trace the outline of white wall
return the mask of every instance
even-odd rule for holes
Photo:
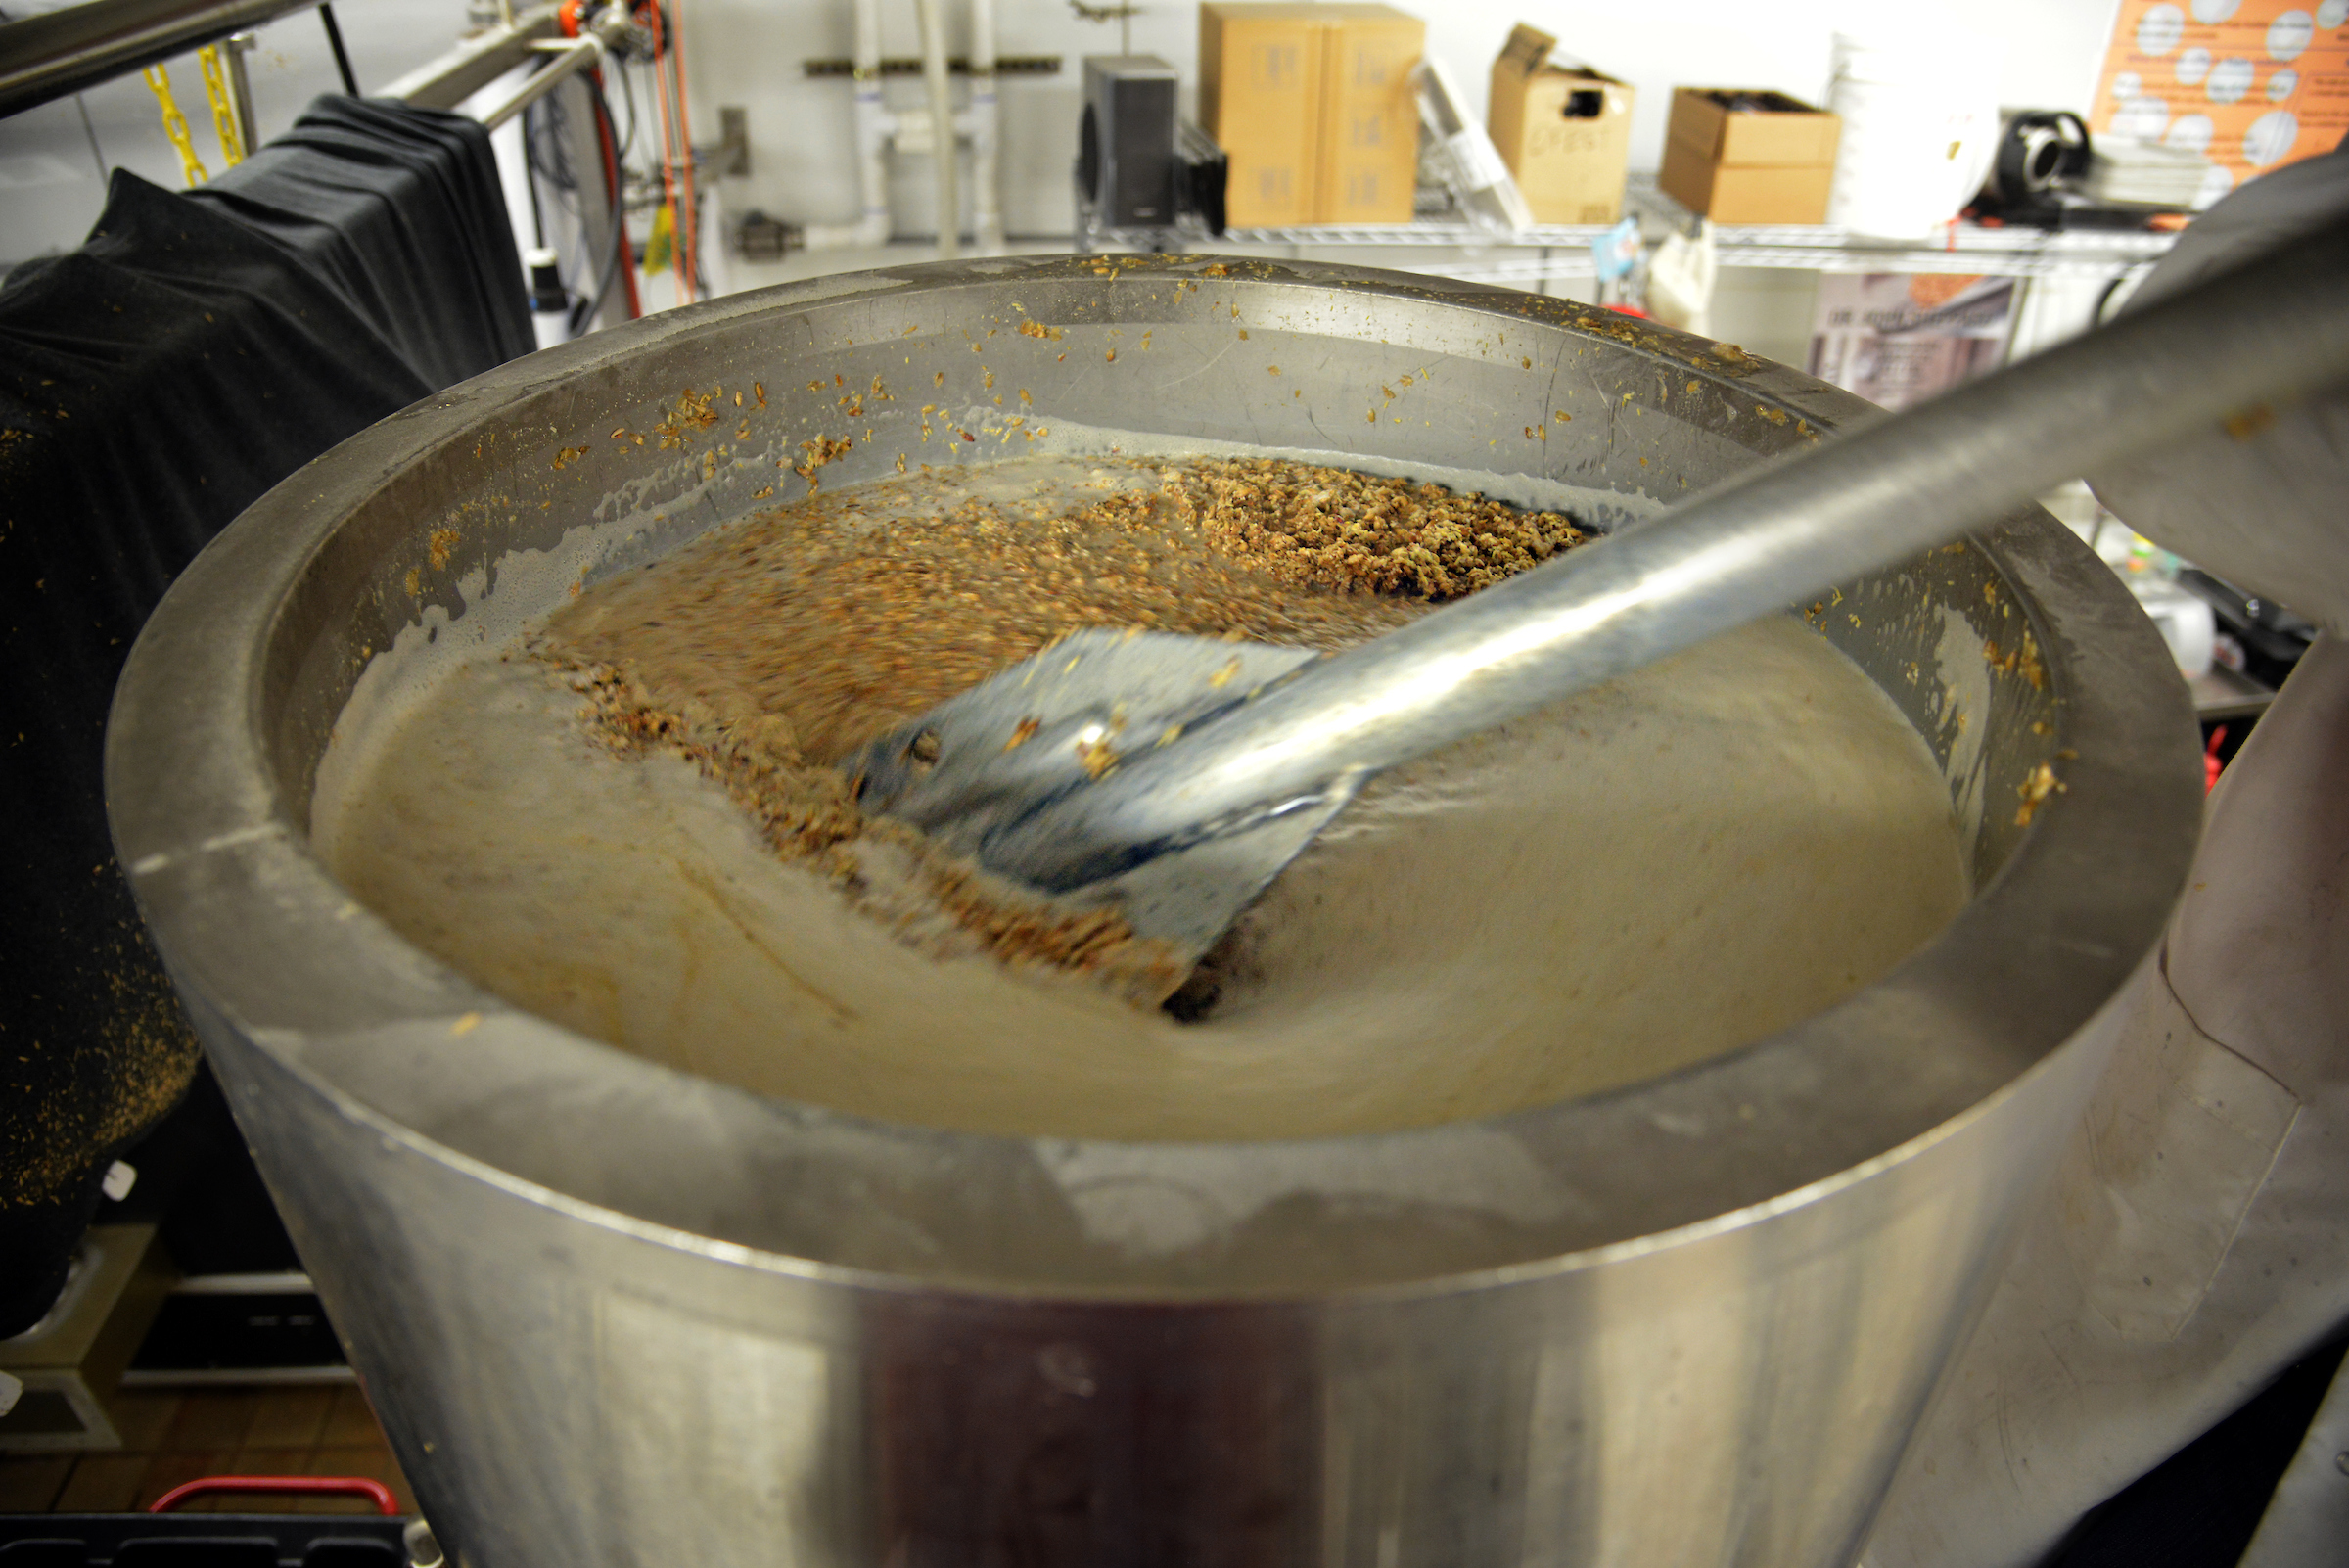
[[[1561,47],[1635,84],[1638,94],[1631,155],[1634,169],[1654,169],[1660,161],[1670,90],[1677,83],[1770,87],[1816,100],[1826,83],[1834,20],[1848,13],[1848,0],[1681,0],[1668,7],[1570,0],[1395,0],[1428,18],[1430,51],[1446,61],[1482,113],[1491,62],[1514,23],[1527,21],[1561,38]],[[850,14],[846,0],[682,0],[697,128],[722,102],[750,110],[754,174],[727,184],[726,201],[737,210],[754,205],[787,220],[842,220],[853,215],[856,200],[847,160],[850,88],[846,80],[809,81],[802,74],[802,59],[850,52]],[[1059,53],[1069,62],[1057,79],[1005,78],[1007,219],[1014,234],[1065,235],[1072,219],[1068,182],[1078,115],[1079,58],[1119,48],[1117,24],[1081,22],[1063,0],[998,0],[999,49],[1006,53]],[[1972,25],[2004,42],[2003,101],[2017,106],[2086,110],[2118,0],[1971,0],[1964,13]],[[1162,56],[1195,77],[1196,8],[1189,0],[1146,0],[1132,23],[1132,47]],[[910,167],[897,192],[900,229],[925,232],[933,225],[928,175]],[[911,0],[883,0],[885,53],[911,57],[918,52]],[[891,81],[892,102],[918,103],[919,80]],[[1918,7],[1898,0],[1870,0],[1858,8],[1876,15]],[[952,21],[953,49],[962,49],[962,21]]]

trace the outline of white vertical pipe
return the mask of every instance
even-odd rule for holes
[[[973,215],[976,247],[981,254],[1000,254],[1005,248],[998,175],[999,115],[997,90],[994,0],[971,0],[969,67],[971,84],[970,115],[973,151]]]
[[[888,244],[891,234],[886,150],[896,124],[884,106],[881,71],[880,0],[853,0],[853,131],[861,207],[859,218],[848,224],[808,226],[804,241],[808,249],[875,248]]]
[[[933,152],[937,171],[939,254],[943,259],[959,255],[960,211],[956,164],[957,151],[944,23],[942,0],[915,0],[921,32],[925,75],[929,91]]]

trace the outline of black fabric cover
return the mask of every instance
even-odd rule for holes
[[[472,119],[388,102],[324,98],[282,136],[233,170],[189,197],[292,252],[309,273],[333,289],[423,383],[401,405],[533,349],[535,344],[522,271],[486,133]]]
[[[78,253],[20,267],[0,289],[0,1337],[35,1321],[61,1285],[67,1257],[96,1206],[104,1168],[167,1111],[188,1084],[197,1053],[112,854],[102,796],[103,737],[112,689],[138,629],[180,569],[250,503],[303,463],[383,416],[533,347],[523,278],[486,133],[469,118],[389,103],[323,97],[284,136],[197,192],[172,194],[117,169],[101,221]]]

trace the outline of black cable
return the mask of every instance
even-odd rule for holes
[[[526,151],[526,186],[529,191],[535,242],[542,250],[546,245],[545,228],[538,191],[539,174],[534,160],[527,156],[531,136],[531,118],[539,107],[534,104],[525,108],[523,134]]]
[[[523,128],[527,174],[539,245],[547,244],[538,187],[541,180],[554,190],[556,200],[583,237],[587,229],[577,173],[570,163],[563,95],[559,90],[525,110]],[[603,141],[598,139],[598,165],[602,170],[613,236],[612,254],[605,258],[594,292],[589,296],[566,282],[565,291],[572,300],[568,316],[570,334],[576,337],[608,300],[625,245],[622,195],[618,176],[617,157],[610,167],[602,163]],[[617,130],[603,87],[593,72],[581,75],[590,96],[590,107],[598,120],[597,135],[617,145]]]
[[[553,190],[555,202],[583,239],[586,228],[576,173],[570,162],[568,141],[568,116],[564,91],[560,88],[534,104],[526,115],[524,133],[526,163],[531,174],[533,187],[541,179]],[[592,257],[574,255],[565,262],[565,295],[575,302],[579,296],[578,278],[573,273],[592,268]]]
[[[318,10],[345,93],[352,98],[360,97],[360,93],[331,3],[319,5]]]
[[[2100,293],[2092,311],[2090,324],[2092,328],[2105,324],[2105,311],[2115,295],[2131,278],[2131,273],[2124,271],[2111,279]]]
[[[594,296],[574,305],[570,320],[570,333],[576,338],[601,310],[618,276],[621,259],[627,250],[617,152],[611,163],[606,165],[607,214],[614,240]],[[600,120],[600,135],[617,150],[618,141],[607,97],[596,72],[584,73],[594,110]]]
[[[617,139],[614,151],[616,163],[623,162],[632,148],[637,134],[639,117],[637,105],[633,95],[632,81],[627,70],[628,61],[623,57],[615,57],[615,65],[622,91],[623,100],[629,109],[630,122],[624,139]],[[609,123],[608,105],[606,118]]]
[[[567,135],[568,113],[563,90],[559,88],[525,111],[523,130],[526,163],[532,189],[534,217],[539,215],[535,206],[538,182],[542,180],[553,190],[556,205],[571,218],[571,226],[584,241],[587,228],[576,173],[570,161]],[[574,308],[581,298],[579,274],[590,271],[594,264],[591,254],[574,254],[562,262],[564,295]],[[540,245],[546,244],[542,228]]]
[[[97,167],[98,175],[102,188],[110,181],[110,167],[103,154],[82,95],[77,93],[74,97],[81,123]]]
[[[525,139],[526,156],[530,167],[561,196],[578,191],[577,176],[570,164],[564,133],[567,119],[559,89],[526,111]],[[575,202],[564,201],[563,208],[576,217],[578,209]]]
[[[544,144],[548,99],[542,99],[526,111],[523,137],[527,164],[534,178],[542,180],[559,193],[567,188],[568,183],[555,164],[555,155]]]

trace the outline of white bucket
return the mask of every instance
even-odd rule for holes
[[[1843,122],[1826,221],[1864,234],[1895,238],[1918,237],[1949,220],[1980,190],[1992,167],[2000,127],[1996,46],[1975,34],[1937,28],[1929,31],[1836,33],[1834,72],[1827,100]]]

